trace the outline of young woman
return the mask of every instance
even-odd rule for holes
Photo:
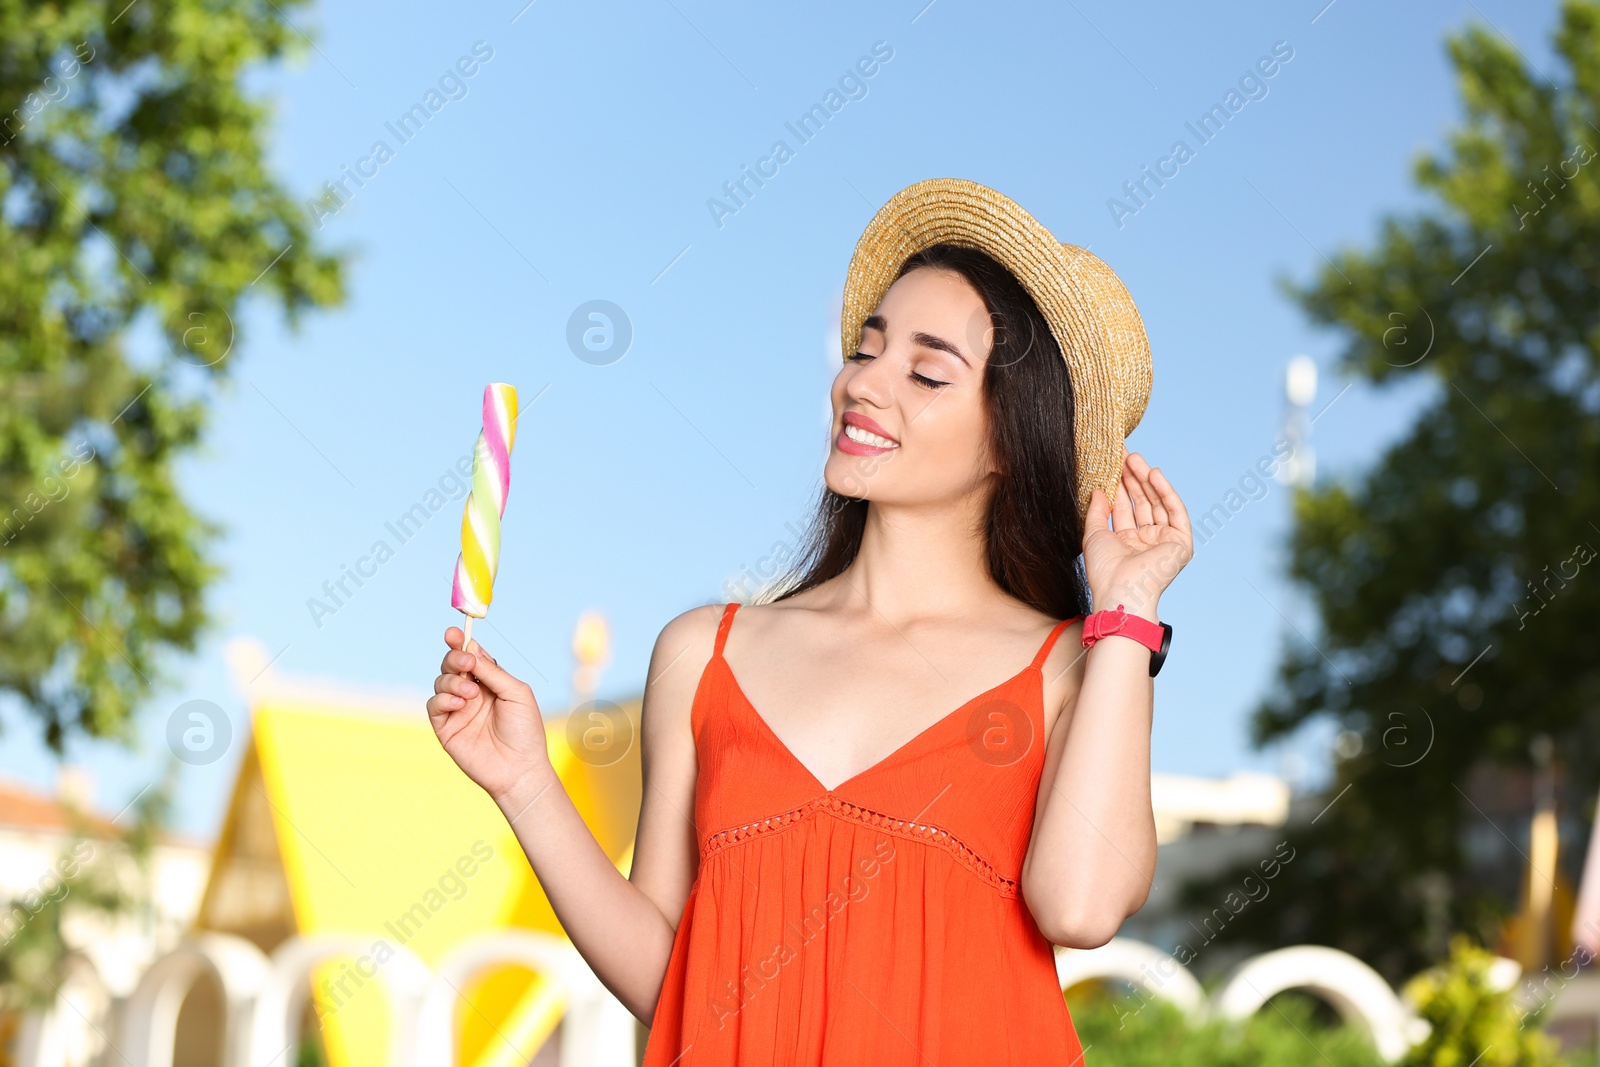
[[[454,626],[428,712],[444,748],[504,811],[568,935],[602,981],[651,1030],[646,1067],[740,1064],[1071,1064],[1082,1054],[1055,975],[1053,946],[1101,946],[1146,899],[1157,858],[1148,766],[1154,677],[1172,631],[1156,622],[1158,596],[1193,554],[1189,518],[1170,482],[1122,443],[1142,415],[1150,385],[1148,341],[1126,291],[1100,260],[1055,238],[1013,202],[973,182],[934,178],[896,194],[863,234],[848,274],[843,329],[847,358],[832,387],[833,428],[821,505],[801,567],[760,604],[699,606],[670,621],[656,641],[643,700],[643,801],[630,876],[624,879],[591,836],[551,768],[534,694]]]

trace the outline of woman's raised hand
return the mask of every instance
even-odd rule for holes
[[[1193,555],[1193,538],[1188,514],[1174,487],[1158,468],[1152,468],[1139,453],[1128,453],[1124,444],[1124,466],[1115,506],[1110,504],[1105,493],[1095,488],[1087,512],[1083,549],[1085,566],[1096,610],[1124,603],[1128,611],[1155,620],[1157,598]]]
[[[504,670],[475,640],[471,653],[461,649],[465,634],[459,627],[451,626],[444,633],[447,650],[434,685],[435,694],[426,704],[431,723],[443,747],[465,774],[498,801],[517,785],[533,776],[553,775],[546,744],[544,724],[531,688]]]

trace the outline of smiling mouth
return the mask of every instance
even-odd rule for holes
[[[843,427],[843,436],[856,443],[880,450],[890,450],[899,447],[898,443],[892,440],[870,432],[857,425],[846,423]]]

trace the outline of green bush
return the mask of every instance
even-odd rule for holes
[[[1287,992],[1271,999],[1266,1007],[1244,1023],[1215,1020],[1193,1025],[1176,1006],[1146,997],[1093,995],[1068,998],[1072,1016],[1085,1052],[1085,1067],[1236,1067],[1379,1067],[1383,1062],[1364,1033],[1354,1027],[1326,1022],[1322,1004],[1309,996]]]
[[[1556,1042],[1539,1029],[1536,1016],[1526,1017],[1513,998],[1513,990],[1495,991],[1489,982],[1489,969],[1496,957],[1459,933],[1452,939],[1449,958],[1444,964],[1421,973],[1406,984],[1406,994],[1417,1006],[1418,1014],[1433,1027],[1429,1037],[1409,1050],[1402,1067],[1560,1067],[1570,1062],[1558,1053]]]
[[[1084,1067],[1154,1067],[1180,1062],[1186,1067],[1376,1067],[1383,1062],[1360,1028],[1336,1022],[1322,1002],[1301,993],[1283,993],[1244,1023],[1215,1020],[1193,1024],[1173,1005],[1141,995],[1111,995],[1101,986],[1075,991],[1067,1000],[1085,1052]],[[1537,1013],[1524,1013],[1511,989],[1495,990],[1489,978],[1495,956],[1460,934],[1451,940],[1449,959],[1410,980],[1404,994],[1431,1028],[1428,1036],[1409,1050],[1396,1067],[1571,1067],[1573,1060],[1560,1054],[1556,1040],[1539,1028]]]

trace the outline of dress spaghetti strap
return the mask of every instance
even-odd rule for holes
[[[1086,616],[1080,615],[1059,621],[1046,638],[1030,666],[1034,669],[1042,669],[1058,637],[1070,624]]]
[[[725,607],[717,629],[713,654],[713,659],[722,657],[725,644],[731,625],[733,617],[739,606],[739,602],[729,602]]]

